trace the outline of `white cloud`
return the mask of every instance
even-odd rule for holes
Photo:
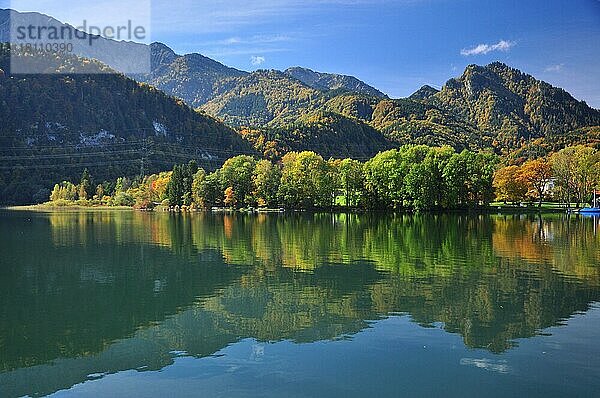
[[[554,65],[551,65],[547,66],[544,70],[546,72],[559,72],[563,70],[564,64],[558,64]]]
[[[487,54],[493,51],[501,51],[505,52],[517,44],[513,41],[500,40],[498,43],[492,44],[479,44],[471,48],[466,48],[461,50],[461,54],[464,56]]]
[[[261,56],[251,56],[250,61],[252,65],[257,66],[263,64],[265,61],[265,57]]]
[[[292,37],[286,35],[275,34],[277,35],[256,35],[248,37],[241,37],[237,36],[231,37],[224,39],[204,42],[199,44],[203,46],[234,46],[257,45],[261,45],[279,43],[285,42],[292,41]]]

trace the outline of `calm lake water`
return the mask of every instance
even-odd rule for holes
[[[0,396],[115,397],[204,397],[438,396],[533,397],[600,396],[600,220],[575,216],[477,216],[275,215],[179,215],[130,212],[81,212],[37,213],[0,211]]]

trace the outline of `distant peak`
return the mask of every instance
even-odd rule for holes
[[[418,90],[411,95],[410,94],[409,99],[418,100],[425,100],[438,93],[440,91],[439,90],[431,86],[426,84],[427,85],[424,85]]]
[[[495,61],[487,65],[488,68],[495,68],[510,69],[514,69],[502,62],[498,61]]]
[[[161,42],[154,42],[150,45],[152,50],[159,50],[171,53],[175,55],[177,54],[169,47],[165,44]]]
[[[351,75],[318,72],[304,67],[295,66],[289,68],[284,71],[285,74],[300,81],[306,85],[315,89],[323,91],[338,90],[343,90],[368,95],[384,98],[388,97],[384,93]]]
[[[517,69],[513,68],[506,64],[502,62],[498,61],[494,61],[484,66],[475,64],[469,64],[465,69],[465,73],[472,72],[481,72],[490,71],[494,72],[501,71],[518,71]]]
[[[254,71],[253,74],[259,75],[272,76],[285,76],[285,74],[279,70],[273,69],[258,69]]]
[[[316,72],[308,68],[303,67],[299,66],[293,66],[295,67],[291,67],[287,68],[284,72],[286,73],[299,72],[307,72],[316,73]]]
[[[439,90],[429,85],[425,84],[419,90],[435,92],[438,92]]]

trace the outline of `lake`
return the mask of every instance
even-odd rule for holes
[[[273,397],[520,396],[535,397],[596,396],[600,390],[600,224],[598,218],[560,215],[536,216],[465,215],[223,214],[177,214],[124,211],[69,212],[0,212],[0,396],[113,397],[121,396],[158,397]]]

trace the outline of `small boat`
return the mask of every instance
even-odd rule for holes
[[[598,191],[594,190],[593,202],[592,207],[579,209],[581,210],[578,211],[582,214],[595,215],[600,215],[600,207],[598,207],[598,199],[597,201]]]
[[[583,208],[579,210],[579,213],[584,214],[599,214],[600,216],[600,208],[596,207],[591,207],[589,208]]]

